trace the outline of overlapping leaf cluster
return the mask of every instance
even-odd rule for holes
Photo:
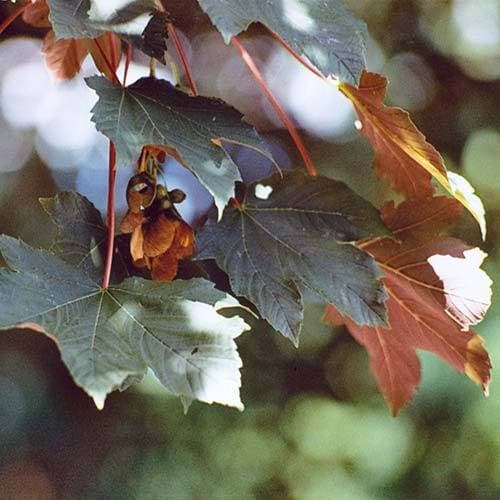
[[[346,325],[353,337],[367,348],[378,384],[394,413],[411,399],[421,377],[416,348],[432,351],[487,390],[491,365],[481,339],[468,329],[483,318],[490,302],[490,280],[480,267],[485,254],[441,233],[458,218],[462,205],[472,213],[485,235],[484,211],[469,186],[446,171],[443,160],[402,110],[383,105],[387,81],[379,75],[363,71],[367,28],[337,0],[292,2],[223,0],[198,0],[227,43],[255,21],[265,26],[297,56],[307,59],[325,78],[341,80],[339,88],[352,102],[359,116],[361,132],[374,147],[376,173],[407,199],[400,206],[388,201],[379,211],[345,185],[326,177],[311,178],[297,171],[245,186],[241,197],[234,186],[242,180],[228,144],[249,147],[272,159],[266,143],[238,111],[218,99],[192,95],[150,75],[124,88],[116,79],[122,40],[163,62],[170,19],[156,1],[136,0],[125,4],[108,0],[34,0],[22,16],[29,25],[50,29],[43,44],[47,63],[61,79],[76,75],[89,52],[103,75],[86,79],[99,98],[91,114],[97,128],[116,146],[118,165],[134,163],[147,145],[170,154],[191,171],[213,196],[219,217],[210,219],[197,235],[198,260],[213,259],[228,276],[232,293],[246,298],[275,329],[298,345],[303,318],[303,300],[312,297],[327,305],[325,320]],[[238,301],[202,279],[160,283],[126,275],[133,271],[125,254],[114,259],[114,284],[103,290],[98,285],[104,266],[103,245],[107,233],[100,215],[86,199],[74,194],[64,194],[43,204],[60,230],[51,251],[35,250],[12,238],[0,236],[0,250],[9,268],[0,270],[0,327],[22,326],[41,330],[55,340],[74,379],[102,406],[107,394],[140,378],[149,367],[169,390],[185,398],[242,407],[239,394],[241,364],[233,339],[249,328],[241,318],[220,316],[220,308],[238,306]],[[452,198],[436,195],[435,180]]]

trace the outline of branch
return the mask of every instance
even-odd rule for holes
[[[306,166],[308,173],[312,176],[317,176],[317,171],[311,159],[307,149],[294,125],[277,100],[266,83],[260,71],[255,64],[252,58],[246,49],[236,37],[231,38],[232,44],[238,49],[242,58],[248,67],[257,82],[284,124],[288,130]]]
[[[198,89],[194,80],[190,66],[180,40],[173,24],[168,23],[168,29],[170,36],[171,36],[185,71],[189,86],[192,92],[195,96],[199,95]]]
[[[109,147],[108,185],[107,206],[107,227],[108,233],[107,248],[104,273],[101,287],[105,289],[109,287],[113,261],[114,249],[115,221],[115,194],[116,168],[116,149],[114,144],[110,140]]]
[[[27,3],[21,6],[17,9],[0,24],[0,34],[8,28],[26,9],[32,5],[31,0],[29,0]]]

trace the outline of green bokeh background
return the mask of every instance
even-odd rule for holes
[[[0,333],[0,498],[27,499],[347,499],[500,499],[500,392],[494,367],[490,398],[485,398],[474,384],[431,355],[422,354],[422,384],[413,402],[393,419],[369,372],[367,355],[344,331],[319,323],[323,308],[308,304],[302,343],[297,351],[262,322],[254,322],[252,332],[238,339],[239,349],[244,363],[242,396],[246,412],[194,403],[186,416],[178,399],[170,397],[152,376],[124,393],[111,394],[104,410],[98,413],[90,399],[74,386],[53,344],[41,335],[22,330]],[[351,0],[346,3],[367,22],[374,40],[372,62],[382,52],[385,58],[373,68],[390,77],[389,101],[414,110],[411,116],[432,143],[443,153],[450,168],[467,176],[482,198],[487,209],[488,239],[482,244],[476,225],[467,215],[457,233],[472,244],[480,244],[490,255],[485,267],[496,283],[500,282],[500,32],[500,2],[496,0]],[[42,244],[50,240],[49,223],[38,207],[37,198],[56,192],[51,172],[35,157],[21,171],[0,175],[0,231]],[[371,184],[371,150],[362,139],[334,142],[305,137],[321,172],[346,181],[354,188],[376,202],[386,194],[383,186]],[[476,331],[485,338],[494,365],[500,365],[500,295],[495,285],[491,310]],[[17,22],[5,36],[25,32],[26,26]],[[182,8],[175,3],[182,24]]]

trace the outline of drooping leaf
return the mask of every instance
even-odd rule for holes
[[[430,196],[435,192],[431,181],[432,177],[447,191],[468,209],[480,225],[481,232],[484,238],[486,231],[484,215],[471,200],[451,184],[442,158],[435,148],[427,142],[424,136],[412,122],[407,112],[399,108],[385,106],[383,102],[387,87],[387,79],[380,75],[364,71],[358,88],[348,84],[340,84],[340,89],[354,104],[362,125],[361,132],[371,143],[376,155],[376,168],[379,176],[386,178],[395,189],[409,198]]]
[[[129,278],[122,283],[104,290],[85,274],[47,251],[34,249],[11,237],[0,236],[0,251],[8,266],[0,270],[0,328],[6,329],[14,327],[29,328],[45,333],[57,343],[63,359],[76,383],[93,398],[98,408],[102,408],[107,394],[122,387],[127,381],[140,379],[149,367],[170,391],[189,400],[196,399],[209,403],[215,402],[243,409],[239,395],[241,362],[233,339],[249,328],[240,317],[225,318],[217,312],[222,308],[238,306],[238,302],[230,296],[214,289],[212,283],[199,279],[161,284],[137,278]]]
[[[45,62],[56,78],[62,80],[71,79],[79,73],[83,62],[88,54],[88,49],[86,40],[65,39],[56,40],[52,30],[45,37],[42,50],[45,56]]]
[[[164,12],[157,11],[152,14],[140,36],[135,35],[131,35],[126,38],[147,55],[156,59],[165,65],[165,53],[167,49],[168,29],[169,16]]]
[[[457,239],[439,236],[439,232],[460,214],[460,204],[451,198],[441,197],[430,197],[426,199],[408,200],[396,207],[391,203],[383,207],[382,218],[400,241],[385,238],[363,245],[364,249],[374,257],[384,272],[384,282],[389,294],[387,302],[389,328],[379,327],[373,328],[356,325],[351,319],[340,316],[330,305],[325,318],[336,324],[345,323],[353,337],[368,350],[371,360],[371,367],[379,386],[394,414],[412,398],[420,379],[420,364],[415,350],[421,349],[435,353],[460,372],[464,372],[487,392],[491,365],[481,337],[468,330],[470,326],[480,321],[490,305],[491,293],[491,280],[479,267],[486,255],[478,249],[469,247]]]
[[[92,111],[96,128],[116,144],[118,164],[134,163],[139,156],[143,146],[151,144],[165,147],[176,155],[181,162],[196,175],[202,184],[210,191],[221,214],[228,200],[234,196],[234,182],[240,180],[238,168],[224,148],[223,141],[233,142],[257,149],[270,158],[267,147],[252,126],[242,121],[242,115],[236,110],[217,99],[189,95],[178,90],[166,81],[149,78],[143,78],[128,87],[124,88],[114,85],[104,78],[93,77],[86,79],[88,85],[97,92],[100,99]]]
[[[340,0],[328,0],[324,1],[314,0],[280,1],[254,0],[250,2],[243,0],[198,0],[201,7],[209,16],[213,23],[221,33],[226,43],[230,42],[231,38],[246,30],[251,23],[260,22],[278,35],[295,51],[300,55],[305,55],[325,76],[332,75],[346,82],[357,83],[365,64],[365,56],[367,33],[365,24],[350,13]]]
[[[335,304],[341,310],[360,324],[380,325],[385,323],[385,292],[379,279],[380,272],[369,255],[347,243],[385,233],[375,208],[354,193],[346,185],[323,177],[311,178],[296,172],[250,186],[241,208],[227,208],[220,223],[209,222],[197,237],[199,250],[198,259],[215,258],[218,264],[229,276],[232,289],[238,295],[246,297],[256,306],[260,314],[277,330],[297,344],[303,318],[303,292],[310,291],[322,299]],[[263,184],[273,192],[267,197],[261,193]]]

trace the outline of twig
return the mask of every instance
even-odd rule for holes
[[[280,104],[274,96],[264,79],[260,71],[255,64],[252,58],[246,49],[236,37],[231,38],[232,44],[238,49],[242,58],[250,70],[255,79],[288,130],[306,166],[308,173],[312,176],[317,176],[317,171],[311,159],[307,149],[302,140],[294,125],[283,109]]]
[[[107,248],[104,273],[102,283],[102,288],[106,290],[109,286],[112,268],[114,249],[115,223],[115,194],[116,168],[116,149],[114,143],[110,141],[109,146],[108,186],[107,205],[107,228],[108,232],[107,239]]]
[[[185,71],[186,77],[188,81],[189,86],[194,96],[199,95],[199,93],[196,84],[193,77],[191,69],[188,62],[187,57],[175,28],[172,23],[168,23],[168,29],[170,36],[171,36]]]
[[[0,24],[0,34],[10,26],[26,9],[32,5],[31,1],[29,0],[27,3],[21,6],[17,9]]]

